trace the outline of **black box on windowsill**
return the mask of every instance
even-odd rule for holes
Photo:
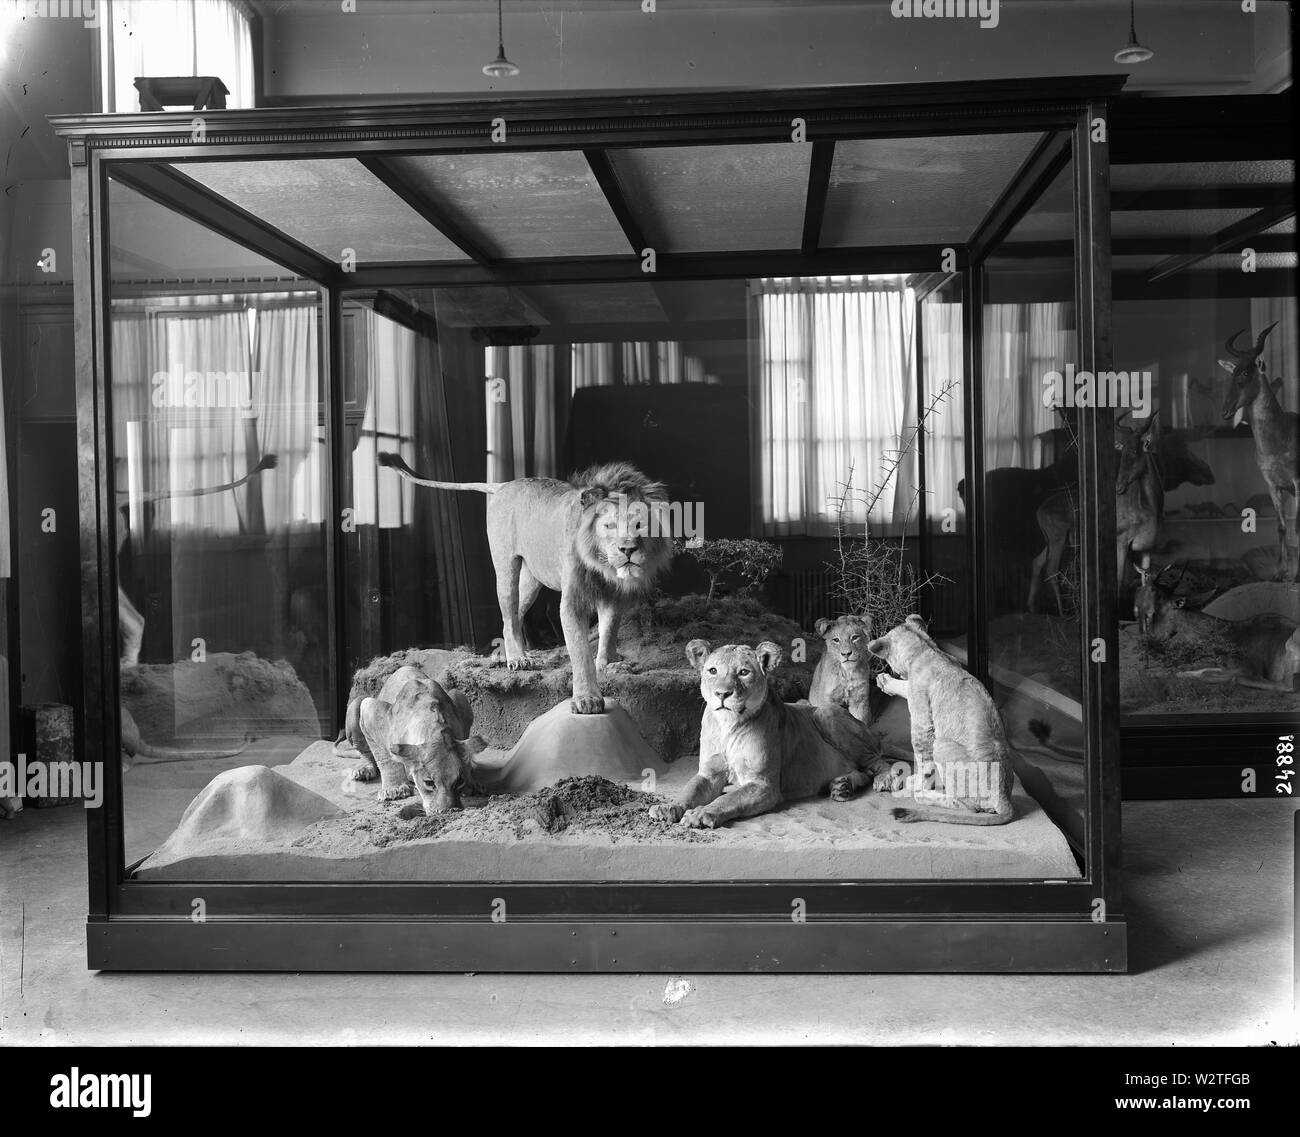
[[[216,109],[225,109],[228,90],[220,78],[213,76],[180,76],[176,77],[136,77],[133,83],[140,96],[140,110],[144,112],[165,110],[169,106],[192,106],[193,110]]]

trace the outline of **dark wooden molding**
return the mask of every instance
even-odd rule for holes
[[[1198,210],[1263,209],[1293,198],[1295,189],[1291,183],[1185,188],[1155,188],[1147,190],[1112,190],[1110,202],[1112,212],[1136,212]]]
[[[206,114],[207,141],[190,145],[190,114],[156,113],[50,116],[57,134],[84,138],[96,148],[127,149],[160,145],[184,147],[186,156],[220,153],[219,146],[260,147],[277,154],[353,152],[358,143],[379,151],[432,152],[441,149],[577,149],[630,146],[788,140],[792,118],[800,116],[817,139],[1047,129],[1067,126],[1090,98],[1114,96],[1122,87],[1125,76],[1050,77],[1017,80],[795,88],[784,90],[649,92],[575,96],[437,97],[425,101],[357,106],[321,105],[228,110]],[[505,120],[506,142],[492,142],[492,121]]]
[[[200,224],[307,279],[323,284],[334,284],[342,275],[340,267],[284,232],[229,201],[165,163],[117,163],[110,170],[112,177],[159,204],[183,214]]]
[[[830,181],[834,160],[835,145],[834,141],[815,141],[812,145],[801,247],[804,256],[814,256],[818,251]]]
[[[499,259],[496,251],[489,249],[484,241],[467,233],[461,225],[451,219],[446,208],[433,200],[383,157],[362,153],[357,155],[357,160],[378,180],[395,194],[432,227],[479,265],[488,265]]]
[[[1071,138],[1069,133],[1062,131],[1043,136],[973,233],[967,243],[972,261],[981,261],[1012,229],[1065,167],[1071,158]]]
[[[1206,299],[1281,297],[1296,296],[1297,271],[1284,269],[1267,269],[1248,274],[1235,269],[1228,271],[1191,271],[1168,276],[1153,284],[1144,272],[1118,272],[1113,273],[1113,301],[1117,303],[1129,301]]]
[[[1112,166],[1278,159],[1294,157],[1292,92],[1278,94],[1176,97],[1121,96],[1111,101],[1108,121]]]
[[[508,283],[533,285],[591,283],[656,283],[674,280],[699,280],[778,276],[895,274],[928,271],[941,262],[945,247],[956,248],[959,268],[964,266],[962,246],[912,245],[904,246],[823,250],[812,259],[795,250],[734,253],[657,254],[657,272],[644,273],[638,256],[519,259],[494,263],[491,267],[452,262],[361,263],[347,276],[349,287],[450,287]]]
[[[603,150],[585,149],[583,155],[626,239],[632,252],[639,257],[645,249],[656,247],[655,243],[646,233],[628,203],[627,196],[616,171],[607,154]]]

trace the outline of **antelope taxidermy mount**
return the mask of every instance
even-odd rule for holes
[[[1296,521],[1294,514],[1295,504],[1300,498],[1300,466],[1297,461],[1297,437],[1300,432],[1300,415],[1284,410],[1278,398],[1279,385],[1269,381],[1261,356],[1268,337],[1276,322],[1261,332],[1253,348],[1238,348],[1235,342],[1248,331],[1242,328],[1226,341],[1225,349],[1232,358],[1218,362],[1230,375],[1222,406],[1222,419],[1231,422],[1239,412],[1245,411],[1251,426],[1257,465],[1264,479],[1277,519],[1277,565],[1274,580],[1296,581],[1300,558],[1293,564],[1291,548],[1295,543]],[[1286,507],[1288,498],[1291,502],[1290,517]]]

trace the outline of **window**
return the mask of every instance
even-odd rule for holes
[[[882,488],[878,484],[915,418],[914,296],[901,277],[762,279],[751,283],[752,308],[758,329],[752,378],[757,416],[757,496],[763,536],[832,536],[839,516],[838,500],[851,480],[843,520],[872,526],[882,535],[895,533],[915,511],[916,487],[911,454]]]
[[[139,76],[216,75],[225,83],[228,108],[252,108],[255,103],[254,62],[250,9],[240,0],[103,0],[105,30],[101,42],[101,77],[104,112],[138,112],[140,100],[133,81]]]

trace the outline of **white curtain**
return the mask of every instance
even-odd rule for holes
[[[235,491],[172,498],[151,508],[152,525],[161,531],[202,530],[217,535],[286,530],[323,521],[325,474],[317,350],[318,303],[315,295],[203,296],[115,302],[111,335],[116,489],[129,493],[133,536],[141,534],[143,496],[219,485],[242,477],[267,454],[275,454],[279,464]],[[221,379],[196,388],[190,377],[195,373]]]
[[[1043,377],[1052,371],[1064,372],[1065,365],[1074,360],[1074,330],[1068,326],[1070,306],[1059,302],[1021,304],[990,304],[984,308],[983,344],[984,360],[983,383],[986,469],[1010,466],[1036,468],[1056,457],[1047,448],[1049,432],[1060,424],[1044,397]]]
[[[556,477],[558,468],[555,383],[556,353],[554,345],[491,346],[485,350],[487,445],[487,481],[503,481],[525,477]]]
[[[957,485],[964,477],[964,346],[961,304],[928,300],[921,304],[923,368],[926,405],[946,388],[948,395],[930,409],[925,422],[927,512],[932,528],[942,524],[942,511],[951,507],[959,518],[964,516],[964,506],[957,492]]]
[[[915,420],[914,295],[902,283],[850,278],[765,279],[751,283],[751,310],[757,326],[752,342],[751,388],[756,414],[755,503],[764,536],[832,535],[838,520],[836,503],[853,467],[852,484],[843,519],[856,525],[869,524],[879,536],[899,533],[915,510],[916,486],[914,454],[907,458],[877,494],[883,471]],[[864,497],[876,498],[868,512]]]
[[[571,386],[574,391],[585,387],[615,385],[617,381],[614,363],[615,344],[611,343],[579,343],[571,345]]]
[[[328,483],[325,454],[318,361],[318,306],[314,298],[295,302],[273,301],[263,306],[254,301],[255,362],[253,404],[258,459],[272,453],[278,457],[277,467],[262,472],[253,492],[272,531],[319,525],[325,517],[325,488]]]
[[[592,386],[637,385],[669,385],[685,383],[718,383],[717,377],[707,371],[702,358],[687,353],[679,341],[639,341],[616,343],[579,343],[570,346],[571,390]]]
[[[366,388],[367,394],[359,438],[352,453],[353,500],[356,524],[398,529],[411,523],[414,486],[399,477],[381,476],[376,456],[378,451],[398,452],[411,466],[419,467],[414,447],[415,332],[366,308],[357,315],[363,322],[361,341],[365,346]]]
[[[142,76],[213,75],[220,78],[228,88],[227,108],[251,108],[254,104],[254,66],[251,29],[246,7],[231,0],[100,0],[104,15],[101,60],[105,112],[138,112],[139,98],[133,79]]]

